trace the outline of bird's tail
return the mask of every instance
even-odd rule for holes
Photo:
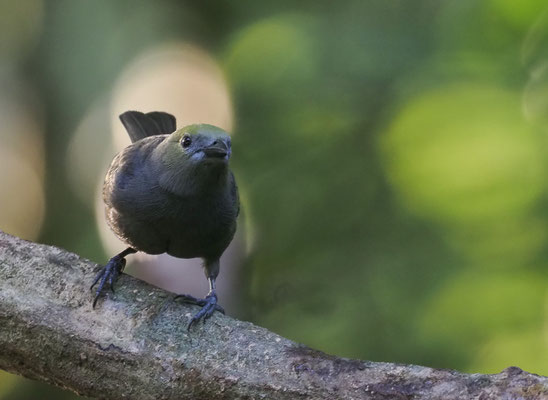
[[[168,113],[162,112],[154,112],[144,113],[136,111],[127,111],[120,115],[119,118],[130,136],[132,143],[149,136],[165,134],[170,134],[176,130],[176,120],[174,116]]]

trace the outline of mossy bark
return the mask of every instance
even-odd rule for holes
[[[495,375],[467,374],[418,366],[352,360],[331,356],[295,343],[263,328],[216,313],[205,325],[199,324],[187,333],[186,326],[195,308],[173,302],[171,294],[126,275],[120,277],[116,292],[92,310],[89,286],[98,265],[58,248],[25,241],[0,232],[0,368],[11,372],[66,388],[86,396],[110,399],[360,399],[548,399],[548,379],[511,367]]]

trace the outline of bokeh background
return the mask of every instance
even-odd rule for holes
[[[451,368],[469,372],[495,373],[512,364],[538,374],[548,374],[548,13],[545,0],[446,0],[246,1],[213,1],[1,0],[0,9],[0,229],[24,238],[59,246],[102,264],[123,247],[106,228],[99,192],[105,170],[114,154],[130,142],[116,116],[127,109],[168,111],[177,116],[179,126],[200,121],[218,125],[233,133],[233,166],[240,188],[243,210],[236,239],[223,259],[221,300],[232,315],[252,321],[296,341],[340,356]],[[197,260],[183,261],[166,257],[131,257],[127,272],[172,291],[203,295],[207,287]],[[0,399],[48,398],[71,399],[76,395],[0,371]]]

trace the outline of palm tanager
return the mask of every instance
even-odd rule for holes
[[[103,196],[108,224],[118,238],[127,244],[128,248],[111,258],[94,279],[92,288],[98,283],[93,302],[93,308],[105,287],[112,287],[125,266],[127,255],[140,251],[150,254],[166,253],[177,258],[202,258],[205,273],[209,283],[209,292],[203,300],[187,295],[180,295],[184,301],[203,307],[189,320],[188,329],[197,321],[208,318],[216,311],[225,312],[217,303],[215,282],[219,272],[221,256],[232,240],[236,229],[236,219],[239,213],[239,199],[235,178],[228,166],[231,150],[231,137],[220,128],[205,124],[190,125],[176,131],[176,119],[168,113],[127,111],[119,116],[133,143],[115,156],[106,175],[103,188]]]

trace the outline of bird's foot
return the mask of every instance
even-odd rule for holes
[[[192,317],[186,329],[189,330],[193,324],[201,319],[206,320],[212,316],[215,311],[219,311],[223,314],[225,313],[224,309],[217,303],[217,294],[213,291],[207,295],[205,299],[196,298],[192,296],[188,295],[179,295],[174,298],[177,299],[182,299],[183,302],[189,304],[197,305],[202,307],[201,310]]]
[[[114,284],[118,278],[119,275],[123,270],[126,264],[125,258],[120,256],[121,255],[116,255],[110,259],[108,263],[99,271],[94,280],[90,288],[91,291],[95,285],[99,282],[92,305],[93,309],[94,308],[104,288],[107,283],[113,293],[114,293]]]

